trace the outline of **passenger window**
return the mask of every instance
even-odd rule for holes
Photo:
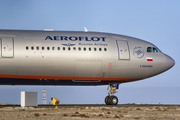
[[[78,50],[81,51],[81,48],[79,46]]]
[[[96,51],[96,48],[94,48],[94,51]]]
[[[86,48],[84,46],[84,51],[86,51]]]
[[[63,47],[63,50],[65,50],[65,47]]]
[[[38,45],[37,47],[36,47],[38,51],[39,49]]]
[[[73,47],[73,50],[76,50],[76,47]]]
[[[50,50],[50,47],[47,47],[47,50]]]
[[[32,45],[31,50],[34,50],[34,47]]]
[[[104,51],[107,51],[107,48],[104,48]]]
[[[153,52],[155,53],[159,51],[157,49],[153,47]]]
[[[52,50],[55,50],[55,47],[52,47]]]
[[[60,47],[56,48],[59,50],[60,50]]]
[[[28,50],[28,46],[26,46],[26,50]]]
[[[42,47],[42,50],[44,50],[44,47]]]
[[[99,52],[100,51],[103,49],[99,48]]]
[[[91,48],[89,46],[89,51],[91,51]]]
[[[71,49],[69,46],[68,48],[69,52]]]
[[[147,52],[152,52],[152,47],[148,47],[147,50]]]

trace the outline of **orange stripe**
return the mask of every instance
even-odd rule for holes
[[[133,81],[138,80],[140,79],[132,78],[110,78],[94,77],[70,77],[54,76],[39,76],[23,75],[12,75],[0,74],[0,78],[10,78],[25,79],[49,79],[53,80],[51,79],[64,80],[89,80],[93,81],[97,80],[116,81]]]

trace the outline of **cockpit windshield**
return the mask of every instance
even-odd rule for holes
[[[162,52],[157,46],[156,49],[160,52]]]
[[[152,52],[152,47],[148,47],[147,50],[147,52]]]
[[[161,52],[161,50],[156,47],[147,47],[147,52],[149,53],[153,52],[154,53]]]
[[[153,47],[153,52],[155,53],[159,51],[157,49]]]

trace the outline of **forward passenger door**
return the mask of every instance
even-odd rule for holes
[[[118,51],[118,59],[123,60],[129,60],[130,59],[129,46],[127,41],[123,40],[116,40],[117,47]]]
[[[1,43],[0,41],[1,47],[1,57],[4,58],[13,58],[14,56],[14,38],[8,37],[3,37],[5,38],[1,38]]]

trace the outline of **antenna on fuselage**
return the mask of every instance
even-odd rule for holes
[[[88,32],[87,28],[85,27],[84,26],[85,32]]]

